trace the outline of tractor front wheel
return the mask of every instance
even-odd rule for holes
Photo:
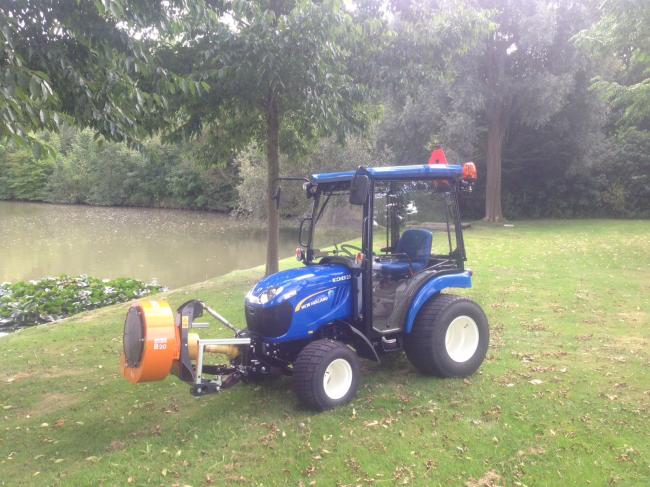
[[[478,304],[466,298],[445,294],[441,294],[430,299],[418,313],[411,333],[406,335],[404,345],[407,356],[413,365],[424,374],[442,377],[462,377],[471,375],[477,370],[483,361],[487,351],[489,339],[489,331],[487,318]]]
[[[359,383],[360,369],[357,354],[343,343],[328,339],[321,339],[313,342],[304,347],[295,361],[293,369],[294,385],[297,396],[305,405],[313,409],[321,411],[339,406],[348,402],[355,396]]]

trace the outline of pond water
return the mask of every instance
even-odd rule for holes
[[[61,274],[85,274],[101,278],[133,277],[147,281],[155,279],[162,285],[173,288],[215,277],[236,269],[246,268],[265,263],[266,225],[240,221],[218,213],[176,210],[100,207],[13,202],[0,202],[0,282],[32,279]],[[297,234],[296,230],[282,230],[280,238],[280,257],[292,256],[296,246]]]

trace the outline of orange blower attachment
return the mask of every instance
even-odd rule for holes
[[[178,329],[175,325],[174,314],[168,303],[164,301],[151,301],[139,302],[131,306],[127,314],[124,328],[123,345],[123,352],[121,360],[122,373],[126,379],[133,383],[162,380],[169,374],[172,369],[174,362],[179,360],[180,354],[180,338]]]
[[[191,384],[191,394],[198,396],[217,392],[234,385],[242,378],[253,372],[268,373],[268,367],[250,360],[251,338],[236,328],[221,315],[201,301],[191,300],[180,306],[175,315],[167,302],[153,300],[137,302],[130,307],[125,320],[123,340],[123,352],[121,356],[121,370],[124,377],[133,383],[163,380],[170,372],[183,381]],[[190,331],[194,328],[205,328],[209,323],[198,323],[193,320],[201,316],[204,311],[235,333],[233,338],[202,338],[196,333]],[[227,356],[229,364],[205,364],[206,354],[219,354]]]

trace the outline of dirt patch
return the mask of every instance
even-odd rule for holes
[[[23,371],[9,376],[0,376],[0,382],[11,383],[35,378],[40,379],[54,379],[79,376],[88,373],[88,370],[84,369],[60,369],[56,367],[51,367],[50,369],[46,370]]]
[[[125,443],[122,441],[118,440],[114,440],[108,445],[107,450],[113,452],[123,450],[125,447]]]
[[[100,318],[102,318],[116,314],[116,310],[121,310],[125,315],[131,304],[132,304],[138,301],[137,299],[93,310],[70,316],[65,320],[73,321],[79,323],[84,323],[96,321]]]
[[[465,487],[500,487],[502,478],[495,471],[491,470],[487,472],[479,479],[470,478],[469,480],[465,482]]]
[[[633,351],[636,352],[640,350],[645,350],[648,346],[648,340],[640,337],[634,336],[619,336],[614,339],[617,344],[624,347],[629,351]]]
[[[629,324],[639,324],[643,325],[648,323],[649,321],[647,314],[643,311],[630,311],[618,313],[619,318],[623,320]]]
[[[62,409],[65,409],[79,402],[79,398],[71,394],[55,392],[53,393],[49,393],[44,395],[41,400],[30,409],[28,414],[34,417],[49,414]]]

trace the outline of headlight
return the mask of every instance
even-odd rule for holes
[[[270,288],[261,293],[259,297],[253,295],[252,291],[248,293],[247,298],[248,302],[254,304],[265,304],[274,298],[283,291],[284,288],[282,286],[274,288]]]
[[[268,289],[260,295],[259,299],[261,304],[266,304],[266,303],[274,298],[283,291],[283,287],[281,285],[280,287],[274,288],[270,288]]]

